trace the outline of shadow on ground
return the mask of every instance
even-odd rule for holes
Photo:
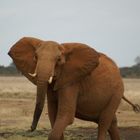
[[[29,140],[27,139],[34,140],[46,140],[47,137],[50,131],[49,129],[45,129],[41,130],[37,130],[33,132],[31,132],[23,130],[8,130],[4,132],[0,132],[0,140]],[[68,140],[96,140],[97,138],[97,129],[94,129],[89,127],[85,128],[83,128],[77,127],[79,128],[74,128],[66,130],[65,133],[65,139]],[[120,130],[121,140],[139,140],[140,138],[140,127],[131,127],[129,128],[120,128]],[[108,139],[109,140],[109,136]]]

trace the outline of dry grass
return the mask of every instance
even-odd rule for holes
[[[32,140],[40,139],[44,140],[48,134],[50,130],[50,125],[47,114],[47,109],[46,104],[44,110],[42,115],[38,126],[38,130],[33,133],[26,132],[30,127],[32,121],[32,117],[34,109],[36,92],[36,87],[25,78],[23,77],[0,77],[0,140],[6,140],[4,139],[13,140],[28,140],[28,138]],[[71,139],[72,138],[77,140],[78,138],[77,137],[82,140],[83,139],[89,139],[89,136],[93,138],[98,136],[96,134],[96,129],[94,130],[91,128],[95,128],[98,126],[90,122],[83,121],[76,119],[74,123],[74,124],[69,127],[68,128],[66,132],[67,139]],[[135,114],[132,110],[131,106],[130,106],[126,103],[123,100],[117,113],[118,118],[120,127],[139,127],[140,125],[140,114]],[[124,79],[125,89],[125,94],[129,99],[135,103],[139,103],[140,105],[140,79]]]
[[[30,82],[24,77],[0,77],[0,97],[3,98],[19,98],[17,99],[22,98],[34,98],[35,94],[36,86],[34,85]]]

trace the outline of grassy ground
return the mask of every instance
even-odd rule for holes
[[[23,77],[0,77],[0,140],[46,140],[47,136],[50,131],[50,124],[48,119],[47,108],[45,104],[45,107],[36,131],[32,133],[28,131],[30,127],[32,121],[32,117],[35,103],[36,87]],[[131,107],[123,101],[122,102],[117,113],[122,140],[139,140],[140,136],[140,114],[137,114],[133,112]],[[91,122],[82,121],[77,119],[74,120],[76,121],[72,125],[67,128],[65,132],[66,140],[96,140],[97,136],[97,125]],[[140,80],[136,79],[124,79],[125,89],[125,95],[131,100],[136,103],[140,103]]]

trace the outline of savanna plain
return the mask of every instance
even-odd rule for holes
[[[30,127],[32,120],[33,113],[35,104],[36,91],[36,87],[25,78],[23,77],[6,77],[2,76],[4,77],[0,77],[0,140],[46,140],[49,133],[51,129],[48,117],[47,108],[47,99],[46,101],[44,109],[37,128],[38,129],[33,132],[29,132]],[[131,106],[124,101],[122,100],[119,108],[117,112],[118,122],[120,132],[121,140],[140,140],[140,113],[136,113],[132,110]],[[97,138],[97,125],[92,122],[88,122],[77,119],[75,119],[74,123],[65,130],[65,139],[68,140],[96,140]],[[137,104],[140,104],[140,79],[123,79],[125,87],[125,96],[132,101]],[[109,140],[109,136],[108,139]]]

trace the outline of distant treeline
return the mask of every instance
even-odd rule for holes
[[[137,63],[137,64],[130,67],[124,67],[120,68],[120,70],[122,77],[127,78],[140,78],[140,63]],[[4,66],[0,66],[0,75],[3,76],[20,76],[21,74],[16,68],[14,64],[15,63],[11,63],[10,65],[6,67]]]
[[[0,76],[17,76],[22,74],[19,72],[14,64],[15,63],[11,63],[10,65],[6,67],[7,66],[1,66],[0,64]]]
[[[124,67],[120,68],[120,70],[122,77],[127,78],[140,78],[140,64],[135,64],[137,65],[134,65],[130,67]]]
[[[120,70],[122,77],[127,78],[140,78],[140,56],[137,56],[134,61],[135,61],[136,64],[130,67],[124,67],[120,68]]]

